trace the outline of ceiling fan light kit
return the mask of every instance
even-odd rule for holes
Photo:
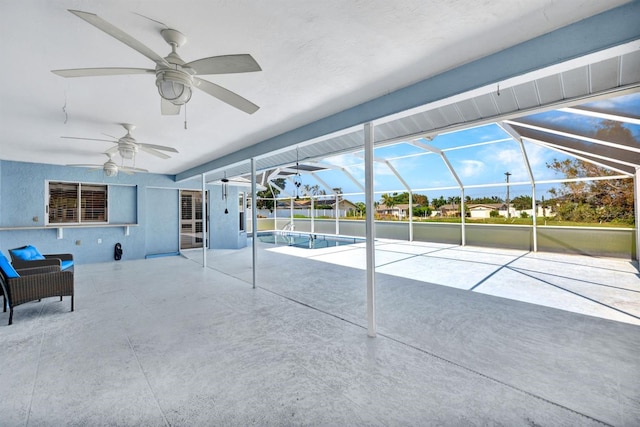
[[[178,71],[168,70],[162,70],[157,72],[157,76],[156,83],[160,96],[175,105],[181,106],[185,104],[190,100],[192,93],[193,80],[190,75]]]
[[[113,177],[117,176],[118,172],[118,167],[114,161],[110,158],[103,166],[103,170],[105,175],[109,177]]]

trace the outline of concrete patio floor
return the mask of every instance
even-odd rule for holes
[[[311,250],[261,245],[258,255],[258,289],[252,289],[251,249],[207,251],[208,269],[200,268],[201,251],[186,252],[186,256],[82,265],[76,267],[76,311],[71,314],[68,297],[62,303],[53,298],[16,307],[13,326],[6,326],[9,313],[0,313],[0,393],[0,426],[79,425],[170,426],[215,425],[523,425],[602,425],[635,426],[640,424],[640,333],[639,318],[640,281],[636,267],[628,261],[380,240],[376,255],[378,338],[367,338],[364,248],[355,246]]]

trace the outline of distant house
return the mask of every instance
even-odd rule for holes
[[[480,219],[485,218],[490,218],[490,211],[496,211],[506,216],[506,211],[507,207],[505,203],[487,203],[483,204],[469,204],[465,205],[469,212],[469,216],[472,218],[476,218]]]
[[[528,209],[518,210],[512,205],[509,206],[509,212],[507,212],[507,207],[506,203],[491,203],[487,204],[467,204],[466,207],[468,209],[470,217],[479,219],[486,218],[490,218],[490,211],[497,211],[500,216],[506,217],[510,216],[512,218],[517,217],[521,217],[523,213],[529,216],[533,216],[533,209]],[[542,206],[538,205],[537,208],[537,216],[553,216],[549,209],[543,210]]]
[[[460,204],[446,204],[441,206],[436,210],[434,210],[436,216],[446,217],[450,217],[459,216],[460,212]]]
[[[409,208],[410,208],[409,204],[399,204],[391,206],[383,205],[379,205],[376,210],[376,214],[383,217],[387,217],[391,216],[400,219],[407,218],[409,214]]]

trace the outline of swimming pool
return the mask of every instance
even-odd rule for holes
[[[366,242],[366,239],[355,237],[331,235],[325,235],[313,233],[287,232],[271,231],[269,232],[258,232],[258,239],[262,242],[277,245],[286,246],[290,246],[308,249],[313,249],[340,246]]]

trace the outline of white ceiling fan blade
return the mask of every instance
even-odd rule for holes
[[[52,70],[52,73],[66,78],[75,77],[109,76],[118,75],[150,74],[155,74],[155,70],[138,68],[121,68],[112,67],[108,68],[93,68],[71,69]]]
[[[76,167],[85,167],[92,168],[89,170],[101,170],[103,167],[103,165],[87,164],[68,164],[65,166]]]
[[[131,36],[98,16],[94,14],[70,9],[69,11],[92,25],[115,38],[158,64],[169,66],[166,60],[149,48]]]
[[[104,142],[117,143],[117,140],[98,139],[94,138],[89,138],[75,137],[65,136],[61,136],[61,138],[68,139],[86,140],[93,141],[99,141]]]
[[[146,147],[151,149],[167,151],[177,153],[179,151],[172,147],[143,143],[137,143],[140,148]]]
[[[143,145],[138,144],[138,148],[141,150],[160,158],[164,159],[168,159],[171,157],[161,152]]]
[[[149,171],[145,169],[139,168],[130,167],[124,166],[120,166],[119,165],[118,170],[127,173],[135,173],[137,172],[148,173]]]
[[[259,108],[259,107],[246,99],[235,93],[218,85],[202,79],[195,77],[194,78],[197,88],[240,110],[249,114],[255,113]]]
[[[161,114],[164,115],[178,115],[180,112],[180,106],[174,104],[167,100],[163,98],[161,98]]]
[[[196,60],[185,64],[185,67],[189,67],[196,71],[198,75],[215,74],[240,73],[261,71],[261,68],[251,55],[247,54],[237,54],[235,55],[229,55],[217,56]]]

